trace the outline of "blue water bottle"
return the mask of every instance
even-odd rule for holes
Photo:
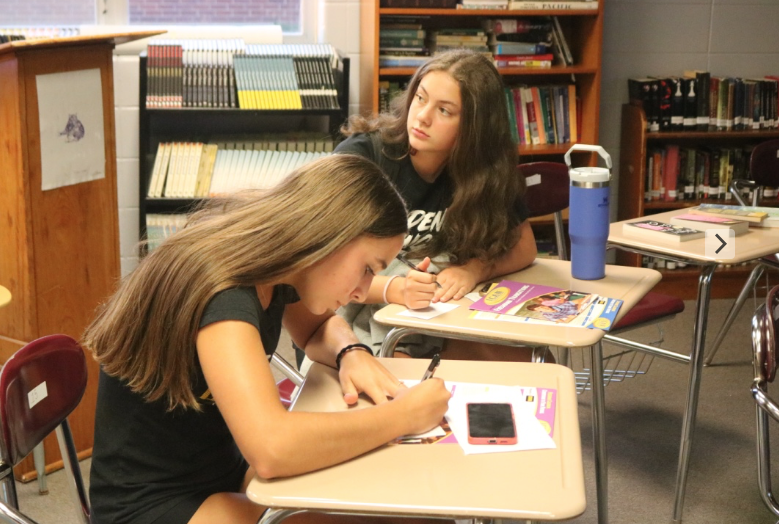
[[[569,233],[571,241],[571,264],[572,276],[577,279],[588,280],[602,279],[605,275],[605,260],[610,218],[609,212],[611,168],[611,158],[601,146],[577,144],[569,149],[565,156],[565,162],[569,169],[570,183],[569,210]],[[571,168],[571,160],[570,156],[572,151],[584,151],[597,152],[605,161],[607,168],[593,167],[583,167]]]

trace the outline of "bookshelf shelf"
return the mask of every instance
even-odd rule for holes
[[[666,144],[677,144],[693,147],[739,147],[757,144],[763,141],[779,137],[779,130],[745,131],[712,131],[646,132],[646,117],[642,108],[632,104],[623,104],[622,111],[618,220],[626,220],[665,211],[693,206],[703,203],[735,203],[712,199],[701,199],[677,201],[645,201],[644,197],[647,172],[647,156],[650,148],[661,147]],[[684,269],[662,271],[663,279],[655,290],[676,295],[684,299],[694,299],[697,295],[698,269]],[[717,269],[718,274],[713,280],[712,296],[716,298],[732,298],[738,295],[753,265]],[[619,251],[616,258],[620,264],[638,266],[641,260],[640,256]],[[761,200],[761,206],[779,206],[779,198]]]
[[[159,144],[167,142],[208,142],[255,139],[260,135],[274,134],[281,135],[306,131],[314,131],[336,138],[340,127],[348,117],[349,58],[338,55],[339,67],[333,71],[337,85],[339,109],[273,109],[269,110],[226,108],[146,108],[147,82],[146,56],[142,56],[140,61],[139,168],[139,231],[141,240],[146,236],[147,215],[185,213],[201,202],[202,198],[147,198],[149,184]]]
[[[508,11],[504,9],[500,10],[462,9],[450,9],[432,8],[428,9],[420,8],[379,8],[379,15],[410,16],[454,16],[461,17],[466,16],[505,17],[528,16],[538,16],[540,11],[534,10],[514,10]],[[592,17],[598,15],[598,10],[593,9],[579,10],[543,10],[544,15],[587,16]]]

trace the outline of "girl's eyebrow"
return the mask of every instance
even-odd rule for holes
[[[455,102],[446,100],[439,100],[438,103],[440,104],[449,105],[456,108],[459,107]],[[418,89],[425,92],[424,93],[425,95],[429,95],[427,91],[424,87],[420,81],[418,88]]]

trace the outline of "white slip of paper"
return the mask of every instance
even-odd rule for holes
[[[414,310],[405,310],[397,314],[400,316],[406,316],[423,319],[430,319],[445,313],[459,307],[457,304],[438,302],[440,303],[432,303],[426,308]]]
[[[456,382],[446,382],[446,388],[453,393],[445,416],[457,440],[465,454],[493,453],[556,448],[556,444],[535,416],[535,404],[525,401],[525,394],[522,387]],[[474,445],[468,443],[467,404],[480,402],[501,403],[510,403],[513,409],[517,434],[517,443],[513,445]],[[411,387],[420,382],[415,380],[402,380],[406,386]],[[410,435],[405,438],[421,438],[429,435],[426,433],[421,435]],[[431,436],[440,435],[440,426],[430,431],[435,432]]]

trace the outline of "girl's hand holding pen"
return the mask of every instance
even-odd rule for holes
[[[451,394],[446,388],[443,380],[433,377],[405,390],[399,391],[398,395],[392,402],[400,402],[409,415],[405,418],[410,427],[404,429],[404,434],[411,434],[422,433],[440,424],[448,408],[448,404]]]

